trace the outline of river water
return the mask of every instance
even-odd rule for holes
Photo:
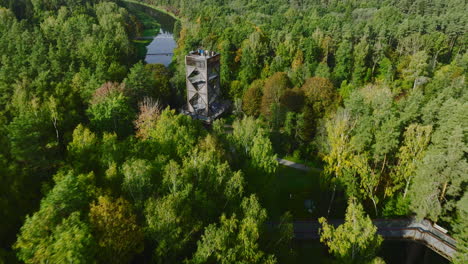
[[[145,58],[145,62],[149,64],[162,64],[166,66],[166,67],[172,62],[173,52],[177,45],[175,40],[173,34],[174,25],[176,21],[173,17],[162,12],[146,7],[144,7],[146,12],[156,19],[161,26],[159,33],[147,47],[147,54]]]

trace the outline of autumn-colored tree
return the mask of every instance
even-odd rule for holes
[[[159,101],[155,101],[149,97],[145,97],[142,102],[139,103],[139,108],[140,112],[137,119],[134,123],[136,130],[136,136],[142,139],[147,139],[151,131],[155,128],[157,119],[158,119],[162,111]]]
[[[317,117],[322,117],[336,105],[338,97],[332,83],[329,79],[321,77],[313,77],[308,79],[307,79],[305,83],[301,88],[307,98],[307,102],[312,108],[314,112]]]
[[[262,80],[255,80],[249,87],[245,92],[243,96],[243,108],[244,112],[248,115],[257,116],[260,114],[260,109],[262,100],[264,81]]]
[[[106,82],[94,92],[93,96],[92,94],[91,104],[97,104],[103,101],[109,96],[115,93],[121,93],[125,92],[126,88],[124,83],[120,84],[116,82]]]
[[[92,230],[99,248],[98,252],[98,256],[103,262],[112,263],[128,263],[136,253],[143,251],[143,233],[136,220],[136,216],[132,211],[130,203],[122,198],[115,200],[106,196],[100,196],[97,201],[91,204],[90,208],[89,217]]]
[[[270,78],[266,80],[261,104],[261,113],[266,117],[270,118],[274,117],[277,113],[272,112],[273,106],[279,107],[281,99],[286,89],[290,88],[290,82],[288,77],[286,73],[282,72],[278,72],[273,74]]]

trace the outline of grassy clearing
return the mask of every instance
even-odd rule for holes
[[[294,219],[303,218],[310,218],[316,216],[314,211],[311,215],[304,206],[304,201],[308,199],[312,200],[315,206],[320,199],[320,192],[319,173],[315,171],[306,172],[281,165],[280,165],[272,181],[269,185],[268,191],[264,195],[264,203],[270,215],[270,218],[274,220],[279,218],[284,212],[289,211],[292,213]]]
[[[274,221],[287,211],[291,212],[294,220],[309,219],[316,219],[322,216],[326,216],[332,191],[328,187],[321,184],[321,172],[318,168],[307,172],[280,165],[271,182],[265,187],[266,191],[262,192],[263,203],[269,214],[270,219]],[[334,201],[330,217],[335,218],[343,218],[346,202],[337,194]],[[304,204],[305,200],[311,200],[315,208],[310,214]]]
[[[322,186],[320,182],[321,170],[315,169],[307,172],[280,165],[271,183],[266,186],[267,191],[262,195],[263,203],[269,214],[270,221],[277,221],[282,214],[287,211],[291,212],[294,220],[304,220],[308,219],[313,220],[326,215],[330,200],[331,191],[326,186]],[[327,252],[327,248],[317,240],[315,241],[296,241],[293,241],[292,248],[294,252],[290,263],[306,263],[312,260],[312,263],[321,263],[325,264],[334,263],[332,258]],[[335,200],[330,218],[342,218],[344,214],[345,202],[338,197]],[[316,208],[312,213],[307,212],[303,201],[307,199],[312,200]]]

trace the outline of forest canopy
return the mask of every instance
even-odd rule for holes
[[[323,191],[318,216],[345,218],[344,224],[336,228],[321,217],[321,240],[329,250],[331,259],[340,263],[383,263],[385,259],[377,257],[382,238],[376,234],[370,218],[405,218],[428,219],[445,227],[456,240],[458,253],[451,262],[465,264],[468,260],[468,162],[468,89],[466,81],[468,66],[468,4],[462,0],[361,0],[355,1],[323,0],[139,0],[178,16],[174,31],[178,46],[170,67],[142,63],[134,38],[142,35],[144,25],[123,0],[0,0],[0,220],[0,263],[88,262],[111,263],[290,263],[298,260],[293,241],[294,209],[278,213],[271,209],[271,196],[277,195],[274,183],[282,169],[276,158],[288,157],[319,171],[318,189]],[[219,52],[221,56],[221,87],[224,98],[232,102],[233,108],[228,118],[215,121],[209,128],[198,121],[176,112],[183,106],[186,80],[184,61],[186,53],[200,47]],[[356,242],[357,229],[369,231]],[[350,246],[360,248],[358,253],[351,252]],[[281,194],[292,199],[292,193]]]

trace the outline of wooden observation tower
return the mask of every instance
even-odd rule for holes
[[[186,70],[187,104],[187,108],[183,112],[197,119],[210,123],[220,115],[227,109],[227,103],[221,101],[220,78],[220,54],[213,51],[208,51],[199,49],[199,50],[190,52],[185,58]]]

